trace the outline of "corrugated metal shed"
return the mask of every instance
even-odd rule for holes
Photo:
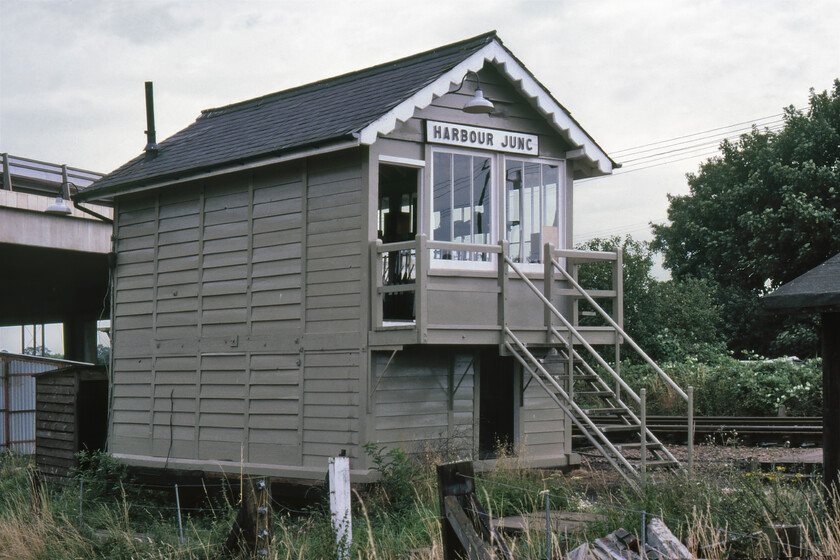
[[[71,361],[0,352],[0,450],[8,450],[20,454],[35,454],[35,402],[36,388],[34,374],[40,373],[76,364]]]

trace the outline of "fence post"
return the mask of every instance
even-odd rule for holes
[[[646,401],[646,388],[641,388],[639,396],[640,398],[641,416],[640,443],[640,463],[641,481],[643,485],[646,484],[646,470],[647,448],[647,424]]]
[[[551,560],[551,538],[550,515],[550,494],[547,488],[546,490],[543,491],[545,495],[545,512],[546,534],[546,559]]]
[[[349,458],[342,456],[329,458],[329,470],[330,505],[332,526],[335,533],[337,548],[337,560],[348,560],[352,539],[352,527],[350,493],[350,481]]]
[[[177,513],[179,532],[179,541],[182,546],[183,544],[183,531],[181,511],[180,504],[179,493],[177,484],[175,484],[174,487],[175,492]]]
[[[693,475],[693,458],[694,436],[695,432],[694,425],[694,405],[693,400],[694,394],[694,390],[693,386],[687,386],[688,406],[688,443],[687,441],[688,449],[688,469],[689,475]]]
[[[642,509],[641,516],[641,524],[640,545],[639,556],[642,558],[646,558],[646,531],[647,527],[646,518],[646,511]]]
[[[260,479],[255,481],[253,477],[246,475],[242,477],[241,485],[242,503],[236,519],[223,548],[223,554],[234,555],[240,552],[256,552],[261,556],[267,556],[271,535],[272,520],[270,504],[271,494],[269,479]]]
[[[83,522],[83,493],[84,479],[80,478],[80,482],[79,505],[78,526],[81,531]]]

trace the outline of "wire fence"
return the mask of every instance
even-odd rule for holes
[[[138,518],[147,515],[154,517],[158,525],[171,526],[173,538],[178,538],[177,550],[181,553],[207,549],[207,544],[185,544],[182,520],[184,516],[193,521],[203,515],[232,522],[237,512],[236,496],[239,486],[238,481],[229,481],[174,484],[155,484],[125,481],[108,483],[81,477],[75,480],[78,485],[78,527],[89,531],[100,523],[100,511],[95,508],[110,508]],[[616,511],[636,519],[635,531],[644,545],[647,523],[656,516],[673,529],[713,532],[722,541],[752,542],[774,545],[783,549],[790,544],[762,532],[747,533],[712,524],[701,516],[683,518],[670,516],[660,511],[628,508],[611,501],[587,498],[588,506],[597,511]],[[533,516],[544,515],[545,531],[540,544],[549,550],[544,553],[550,556],[552,541],[556,547],[560,536],[553,534],[557,512],[551,509],[550,502],[562,503],[570,497],[547,488],[539,490],[485,476],[470,476],[457,474],[478,484],[505,488],[529,497],[534,504],[542,503],[545,507],[544,512],[532,512]],[[376,542],[377,547],[401,553],[416,551],[407,542],[431,546],[429,532],[420,535],[415,531],[398,532],[368,518],[365,511],[365,520],[357,531]],[[271,496],[272,509],[293,523],[327,523],[328,516],[322,504],[303,509],[290,506]],[[436,503],[427,510],[431,514],[415,520],[420,526],[437,527]],[[572,534],[564,534],[561,539],[567,548],[587,542],[580,537]],[[816,556],[820,553],[811,547],[796,545],[801,552]],[[191,493],[185,505],[179,492],[185,490]],[[293,525],[281,529],[292,533],[298,528]],[[204,496],[198,496],[196,490],[203,491]]]

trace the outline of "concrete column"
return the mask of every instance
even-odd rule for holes
[[[76,361],[95,363],[97,358],[97,336],[96,325],[97,323],[95,319],[80,319],[75,317],[66,319],[63,323],[64,349],[64,353],[65,359]]]

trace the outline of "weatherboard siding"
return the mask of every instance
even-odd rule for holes
[[[468,457],[473,451],[473,423],[475,367],[474,353],[470,348],[458,349],[425,346],[407,348],[398,352],[391,358],[391,352],[377,352],[373,354],[372,370],[375,389],[373,396],[375,423],[375,441],[388,447],[401,447],[409,452],[420,453],[431,449],[438,450],[455,446]]]
[[[303,174],[299,163],[267,168],[189,184],[151,194],[120,198],[115,223],[118,258],[114,295],[114,380],[110,451],[117,453],[179,459],[300,465],[300,444],[302,364],[297,343],[301,335],[302,213]]]

